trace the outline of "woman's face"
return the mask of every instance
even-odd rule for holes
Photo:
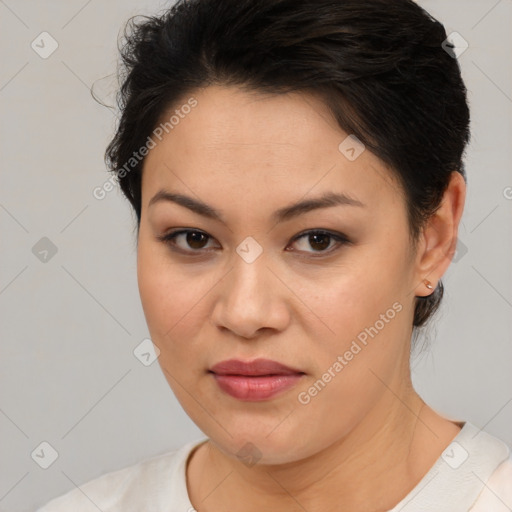
[[[176,397],[192,420],[222,451],[234,455],[250,446],[263,463],[285,463],[310,456],[349,434],[360,422],[377,419],[389,412],[409,383],[409,350],[415,293],[420,281],[409,237],[405,203],[401,190],[384,164],[340,129],[319,99],[299,94],[263,96],[213,85],[192,95],[191,108],[176,106],[179,114],[150,151],[144,163],[142,187],[142,213],[138,242],[138,280],[143,308],[153,342],[160,351],[159,362]],[[303,373],[289,377],[223,377],[236,397],[220,385],[223,380],[209,370],[217,363],[231,359],[250,361],[260,358],[273,360]],[[315,207],[314,201],[330,194],[346,195],[354,202],[331,201],[330,206]],[[189,207],[156,194],[164,192],[188,197]],[[161,237],[180,230],[190,230],[164,242]],[[268,395],[268,387],[284,382],[288,385]],[[244,395],[245,386],[261,388]],[[309,207],[289,208],[304,201]]]

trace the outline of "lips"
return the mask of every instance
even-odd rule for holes
[[[253,376],[286,375],[301,374],[305,373],[300,370],[289,367],[272,360],[260,358],[249,362],[233,359],[223,361],[214,365],[214,366],[209,370],[218,375],[230,375]]]
[[[274,397],[295,386],[305,373],[299,370],[268,359],[258,359],[248,362],[233,359],[218,363],[212,367],[210,371],[220,389],[232,397],[244,401],[263,401]]]

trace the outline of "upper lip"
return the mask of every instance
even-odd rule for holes
[[[292,368],[275,361],[262,358],[261,358],[250,361],[245,361],[233,359],[222,361],[216,364],[210,368],[210,371],[220,375],[244,375],[251,376],[274,375],[283,375],[300,374],[305,373],[300,370]]]

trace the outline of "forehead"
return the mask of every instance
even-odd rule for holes
[[[230,189],[240,194],[275,194],[297,199],[309,193],[337,190],[348,193],[364,202],[371,201],[376,195],[382,198],[388,193],[390,201],[401,192],[389,169],[367,149],[352,161],[340,150],[349,135],[339,127],[326,105],[313,95],[298,93],[265,95],[257,92],[249,92],[233,87],[212,86],[194,92],[181,101],[184,105],[191,96],[197,102],[196,106],[180,116],[179,121],[169,130],[149,153],[144,162],[143,181],[143,207],[161,187],[175,186],[184,192],[188,186],[201,195],[217,190]],[[181,108],[178,103],[161,118],[165,121]]]

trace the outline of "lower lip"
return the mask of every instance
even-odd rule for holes
[[[246,401],[262,401],[273,397],[295,386],[304,374],[260,376],[220,375],[213,373],[212,374],[220,388],[229,395],[235,398]]]

